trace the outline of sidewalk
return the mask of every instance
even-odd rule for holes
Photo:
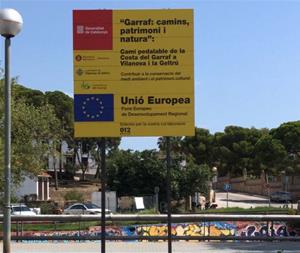
[[[234,253],[246,253],[250,252],[261,253],[300,253],[300,242],[173,242],[172,246],[173,248],[172,252],[177,253]],[[72,253],[101,253],[101,246],[100,242],[87,242],[77,243],[73,242],[67,243],[60,242],[62,243],[12,243],[12,252],[15,253]],[[106,253],[167,253],[167,242],[106,242]],[[2,242],[0,244],[1,248],[3,248]]]

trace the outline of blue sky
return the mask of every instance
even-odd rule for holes
[[[209,129],[212,133],[223,130],[227,125],[236,125],[245,127],[268,128],[278,127],[282,122],[300,120],[300,14],[300,1],[228,1],[224,0],[214,1],[165,1],[161,0],[143,1],[112,1],[37,0],[33,1],[23,0],[1,0],[0,8],[14,8],[22,14],[24,21],[24,27],[21,33],[13,39],[12,48],[12,74],[19,77],[19,82],[28,87],[45,91],[59,90],[71,95],[73,91],[72,24],[72,9],[130,9],[193,8],[195,15],[195,110],[196,126]],[[141,150],[145,149],[156,148],[156,138],[144,137],[142,138],[124,138],[120,147]],[[1,66],[3,66],[4,54],[2,48],[0,55]],[[3,40],[0,41],[1,49],[4,45]]]

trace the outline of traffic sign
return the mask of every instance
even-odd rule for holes
[[[231,185],[229,184],[224,184],[224,190],[226,191],[230,191],[231,189]]]

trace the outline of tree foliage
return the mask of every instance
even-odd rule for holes
[[[207,182],[210,177],[210,170],[213,166],[217,166],[219,176],[229,174],[236,176],[241,176],[246,168],[248,174],[259,176],[263,170],[273,174],[278,174],[283,170],[291,174],[300,174],[300,121],[284,123],[277,128],[267,129],[246,128],[237,126],[227,126],[223,132],[211,133],[207,129],[195,128],[195,136],[179,137],[170,137],[170,144],[172,160],[172,185],[173,197],[178,198],[192,194],[196,191],[206,192]],[[25,174],[37,174],[46,167],[47,155],[60,153],[62,140],[68,141],[69,146],[74,152],[74,156],[78,154],[77,160],[85,154],[92,158],[98,165],[95,177],[99,177],[101,160],[99,149],[100,138],[85,138],[73,139],[73,99],[60,91],[51,91],[44,93],[38,90],[33,90],[18,84],[18,79],[14,77],[12,89],[13,98],[12,109],[12,169],[15,182],[19,182]],[[155,185],[161,188],[161,196],[165,197],[166,167],[165,157],[166,153],[166,138],[161,136],[158,140],[159,151],[154,150],[134,151],[129,150],[125,151],[119,150],[120,138],[106,138],[106,151],[108,158],[108,185],[112,190],[116,190],[121,195],[128,195],[153,194]],[[2,123],[4,114],[3,105],[3,80],[0,69],[0,112]],[[3,165],[3,122],[0,126],[2,135],[0,149],[0,161]],[[3,166],[0,166],[0,175],[3,179]],[[86,166],[81,168],[86,171]]]
[[[299,156],[300,148],[300,121],[297,121],[293,122],[289,122],[282,124],[277,128],[271,130],[270,135],[271,133],[272,137],[279,140],[285,148],[288,153],[290,154],[294,154]]]
[[[236,176],[241,176],[245,167],[250,173],[257,174],[257,165],[255,159],[255,144],[259,139],[266,131],[266,129],[259,130],[254,128],[244,128],[236,126],[229,126],[225,128],[224,133],[219,133],[215,134],[214,151],[214,161],[219,168],[220,166],[220,174],[225,174],[229,173]]]
[[[165,156],[160,152],[153,150],[146,150],[141,152],[128,150],[116,150],[110,155],[107,168],[108,172],[108,187],[112,190],[117,191],[119,196],[129,196],[152,195],[154,194],[154,187],[158,186],[160,190],[160,200],[166,201],[166,172],[167,172]],[[211,175],[209,167],[206,165],[198,165],[192,162],[182,165],[179,159],[173,159],[171,169],[171,183],[172,199],[180,199],[196,192],[206,193],[208,188],[208,184]]]
[[[182,140],[182,149],[186,156],[190,158],[191,159],[193,159],[196,164],[211,164],[213,161],[212,155],[214,154],[212,153],[213,147],[213,137],[208,130],[199,128],[196,128],[195,135],[196,136],[186,137]]]
[[[189,162],[186,166],[186,167],[182,169],[181,174],[178,181],[179,181],[179,188],[180,196],[182,197],[186,197],[192,195],[196,192],[207,193],[208,191],[208,183],[211,177],[211,171],[208,165],[204,164],[200,165],[198,165],[193,162]]]
[[[123,150],[117,150],[112,153],[108,161],[108,186],[113,190],[117,191],[121,196],[132,195],[138,196],[139,195],[144,195],[153,194],[155,186],[159,186],[161,190],[165,188],[165,167],[163,160],[159,159],[158,152],[154,150],[146,150],[141,152],[137,151],[133,152],[130,150],[125,151]]]
[[[19,183],[24,175],[36,175],[46,168],[47,154],[50,150],[51,145],[49,144],[59,138],[59,134],[57,132],[59,122],[55,115],[52,107],[48,104],[38,107],[31,105],[27,105],[24,100],[21,99],[17,100],[13,100],[12,105],[12,174],[15,184]],[[2,123],[0,129],[2,137],[4,131],[3,124]],[[3,176],[3,165],[2,167],[1,173]],[[2,162],[3,164],[3,155],[1,157]],[[1,115],[3,115],[3,110],[1,110]],[[1,144],[1,150],[4,148]]]
[[[265,171],[270,172],[274,174],[275,173],[277,168],[283,166],[286,158],[287,157],[287,153],[284,147],[279,140],[272,138],[272,136],[268,134],[266,134],[259,139],[256,144],[255,147],[256,158],[257,158],[261,166]]]
[[[48,156],[57,141],[61,139],[61,133],[60,121],[56,116],[54,107],[46,101],[43,92],[36,90],[29,89],[17,84],[17,78],[12,79],[12,101],[11,105],[12,119],[11,137],[12,143],[11,151],[12,157],[11,163],[12,178],[16,186],[19,183],[25,175],[30,176],[37,175],[47,168]],[[0,101],[0,110],[1,120],[0,129],[1,133],[0,158],[1,164],[5,163],[3,161],[4,125],[4,80],[2,76],[0,76],[0,94],[2,94]],[[0,168],[0,175],[3,179],[3,165]],[[3,188],[3,181],[1,181],[0,188]]]
[[[198,165],[207,165],[211,168],[216,165],[219,176],[223,176],[229,174],[233,176],[241,176],[246,169],[251,176],[260,176],[263,170],[267,171],[274,174],[279,174],[283,169],[292,173],[300,173],[300,121],[285,123],[274,129],[269,130],[265,128],[261,129],[251,128],[245,128],[237,126],[227,126],[223,132],[219,132],[212,134],[206,129],[196,128],[195,135],[183,138],[177,137],[173,141],[171,147],[173,151],[180,154],[184,154],[183,158],[188,162],[192,161]],[[160,138],[160,143],[163,143],[164,138]],[[160,145],[161,150],[164,151],[164,146]]]
[[[61,128],[64,130],[63,135],[64,140],[69,141],[69,142],[72,140],[73,136],[73,99],[67,95],[60,91],[56,91],[50,92],[49,91],[45,93],[45,99],[47,103],[53,106],[55,113],[57,118],[60,119]]]

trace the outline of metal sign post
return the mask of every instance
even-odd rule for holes
[[[106,188],[106,169],[105,150],[106,142],[105,138],[101,138],[100,144],[101,164],[101,253],[105,253],[105,226],[106,221],[105,212]]]
[[[167,171],[167,215],[168,233],[168,253],[172,253],[172,240],[171,221],[171,170],[171,160],[170,151],[171,153],[170,146],[170,137],[166,137],[166,153]]]
[[[230,188],[231,190],[231,185],[229,184],[224,184],[224,189],[226,192],[226,206],[228,209],[228,203],[229,193]]]
[[[228,207],[228,196],[229,198],[228,193],[228,189],[227,191],[226,204],[227,209]]]

